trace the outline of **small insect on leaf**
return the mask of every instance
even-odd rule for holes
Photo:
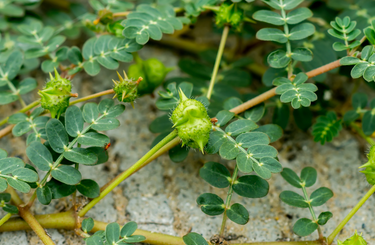
[[[106,143],[104,146],[104,150],[106,151],[111,145],[111,143]]]

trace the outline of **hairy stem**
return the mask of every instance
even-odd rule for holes
[[[227,195],[225,206],[225,209],[223,214],[223,218],[220,231],[220,236],[222,237],[224,234],[227,217],[226,211],[230,208],[230,205],[233,192],[233,185],[234,183],[237,179],[238,169],[237,164],[236,164],[232,177],[232,178]]]
[[[102,199],[108,194],[124,180],[139,169],[149,158],[164,146],[175,138],[177,137],[177,132],[178,131],[174,130],[156,145],[147,153],[131,167],[121,174],[106,188],[100,193],[99,197],[95,198],[78,213],[78,214],[81,218],[83,216]]]
[[[9,220],[12,215],[13,214],[9,213],[5,215],[0,221],[0,226],[4,224],[5,222]]]
[[[210,99],[212,94],[218,71],[223,53],[230,28],[229,26],[225,26],[223,30],[218,52],[216,58],[214,68],[212,74],[210,83],[209,88],[207,94],[207,98]]]
[[[332,244],[332,243],[334,239],[343,228],[354,215],[362,206],[372,195],[375,191],[375,184],[358,203],[350,212],[344,219],[336,228],[328,238],[327,241],[328,241],[328,245]]]
[[[250,108],[255,106],[271,98],[276,95],[275,90],[276,92],[276,87],[271,89],[240,105],[230,110],[230,111],[235,113],[236,114],[242,113]],[[340,67],[340,60],[335,61],[306,73],[306,75],[310,78],[317,76],[326,72],[334,69]]]
[[[75,222],[74,213],[72,210],[66,212],[50,214],[35,215],[36,220],[46,229],[61,229],[72,230],[76,228]],[[146,237],[144,243],[158,245],[185,245],[182,238],[169,235],[163,234],[137,229],[133,235],[142,235]],[[25,221],[20,218],[12,218],[2,226],[0,226],[0,232],[12,231],[27,230],[31,229],[29,225]],[[231,245],[324,245],[319,241],[296,241],[288,242],[265,242],[243,243],[228,243]],[[108,223],[103,222],[94,220],[94,226],[91,232],[97,232],[95,231],[105,230]]]
[[[181,138],[177,137],[165,145],[161,148],[147,160],[134,172],[132,174],[139,170],[148,164],[162,155],[171,149],[179,144],[180,144],[180,139]],[[108,183],[101,187],[100,191],[102,191],[104,190],[118,178],[127,171],[126,169],[123,173],[117,176],[110,181]]]
[[[110,94],[113,94],[114,92],[114,90],[112,89],[108,89],[110,90],[106,90],[98,93],[83,97],[79,99],[69,102],[69,105],[72,105],[85,101],[99,97]]]
[[[14,189],[10,187],[8,187],[6,191],[10,194],[11,194],[11,201],[17,206],[19,210],[19,214],[30,227],[37,235],[45,245],[53,245],[55,244],[49,236],[45,231],[44,229],[36,219],[31,213],[28,208],[25,208],[23,202],[18,195]]]

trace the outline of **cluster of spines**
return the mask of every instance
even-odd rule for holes
[[[140,77],[135,81],[131,79],[129,79],[124,70],[124,77],[123,77],[117,72],[118,77],[119,81],[112,80],[114,83],[114,88],[115,94],[113,98],[117,97],[120,102],[130,102],[133,107],[134,107],[134,100],[137,98],[138,94],[138,87],[139,83],[144,79]]]

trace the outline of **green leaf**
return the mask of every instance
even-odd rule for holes
[[[254,122],[259,122],[257,121],[261,120],[265,113],[265,107],[264,103],[261,104],[254,107],[249,110],[245,111],[244,115],[246,119],[250,120]]]
[[[100,67],[99,63],[95,60],[88,60],[90,61],[86,61],[83,63],[83,67],[85,71],[85,72],[91,76],[96,76],[100,71]]]
[[[225,188],[229,186],[230,184],[230,173],[227,168],[223,165],[219,163],[213,162],[208,162],[204,164],[204,166],[200,169],[199,173],[202,179],[203,179],[210,184],[215,187],[220,188]]]
[[[268,145],[253,145],[249,147],[247,153],[252,157],[259,159],[265,157],[276,157],[278,153],[276,149],[272,146]]]
[[[0,105],[5,105],[13,102],[18,100],[18,96],[10,92],[4,91],[6,92],[0,92]],[[1,83],[1,78],[0,81]]]
[[[292,169],[288,168],[283,168],[283,172],[282,170],[281,175],[288,183],[297,188],[302,188],[301,183],[302,182],[300,178],[298,176]]]
[[[301,218],[294,224],[293,228],[293,232],[298,235],[302,237],[309,235],[315,231],[318,227],[318,224],[317,224],[311,220],[306,218]]]
[[[291,11],[287,14],[287,23],[293,25],[293,24],[297,24],[313,16],[313,15],[312,11],[307,8],[303,7],[301,8],[295,9]]]
[[[98,121],[96,121],[96,123],[92,125],[92,129],[100,131],[104,131],[111,130],[117,128],[120,124],[119,120],[118,120],[115,118],[110,118],[106,117],[108,118],[103,118]]]
[[[32,170],[25,168],[19,168],[13,171],[12,172],[12,176],[13,174],[14,178],[27,182],[36,182],[38,179],[38,174]]]
[[[365,135],[371,135],[375,130],[375,108],[374,108],[371,110],[366,112],[363,117],[362,120],[362,129]]]
[[[226,213],[229,219],[234,222],[241,225],[244,225],[248,222],[249,218],[249,214],[246,208],[242,205],[238,203],[235,203],[228,209]]]
[[[103,147],[110,142],[110,140],[108,136],[106,135],[94,132],[89,132],[85,134],[78,138],[77,142],[80,144],[90,146],[94,146]]]
[[[344,66],[351,65],[355,65],[360,63],[362,61],[358,58],[350,56],[345,56],[347,57],[342,57],[344,58],[340,59],[340,64]]]
[[[9,56],[5,63],[1,64],[0,69],[0,86],[2,86],[6,84],[6,82],[2,83],[1,79],[2,80],[4,81],[8,80],[9,81],[15,78],[19,72],[24,60],[23,55],[19,50],[14,50]],[[5,76],[6,73],[6,78]]]
[[[1,174],[6,175],[11,173],[17,169],[22,168],[23,168],[25,164],[24,163],[20,158],[12,157],[8,157],[10,158],[6,158],[0,159],[0,170]]]
[[[375,45],[375,33],[374,29],[370,28],[372,27],[368,27],[364,29],[364,33],[367,39],[370,43],[370,44]]]
[[[95,165],[98,159],[96,155],[89,150],[88,149],[80,148],[74,148],[67,151],[66,150],[63,154],[64,157],[68,160],[72,162],[78,163],[86,165]]]
[[[183,240],[186,245],[208,245],[207,241],[200,235],[199,234],[194,232],[190,232],[190,233],[184,236],[183,235]]]
[[[15,179],[11,178],[8,178],[7,180],[9,185],[15,189],[23,193],[28,193],[30,190],[31,189],[29,185],[26,183],[22,181]]]
[[[259,198],[263,197],[267,195],[269,189],[269,185],[268,182],[261,178],[257,176],[253,175],[247,175],[239,178],[235,182],[233,186],[233,188],[234,192],[241,196],[247,197],[250,198]]]
[[[90,217],[91,218],[87,218],[82,221],[82,223],[81,227],[83,231],[87,233],[91,231],[93,229],[94,225],[94,220]]]
[[[316,142],[320,141],[322,145],[326,142],[329,142],[333,140],[333,138],[337,136],[342,128],[342,124],[341,120],[338,120],[336,115],[335,112],[328,112],[326,116],[321,116],[317,118],[317,122],[313,125],[312,132],[314,136],[314,141]]]
[[[120,234],[120,228],[119,224],[115,223],[111,223],[107,225],[105,231],[105,235],[107,243],[112,244],[117,244],[115,243],[119,240]]]
[[[0,201],[9,202],[11,201],[11,194],[7,193],[0,193]]]
[[[85,121],[86,122],[91,124],[92,123],[99,117],[99,112],[97,104],[93,103],[86,103],[83,107],[83,117]]]
[[[31,127],[31,123],[27,121],[23,121],[18,123],[13,127],[12,132],[14,136],[18,137],[28,132],[32,129]]]
[[[200,207],[202,211],[203,212],[208,215],[213,216],[219,215],[223,213],[225,209],[225,205],[223,200],[218,196],[214,194],[210,193],[204,193],[197,198],[197,203]]]
[[[253,170],[253,162],[251,158],[246,154],[245,153],[241,153],[237,156],[236,161],[237,165],[240,171],[244,173],[251,173]]]
[[[269,23],[278,26],[284,25],[285,23],[285,22],[281,16],[281,15],[272,11],[266,10],[260,10],[256,12],[255,12],[253,16],[254,19],[259,21]]]
[[[98,106],[98,111],[102,114],[104,114],[108,112],[110,108],[112,108],[114,105],[114,100],[110,99],[103,99],[105,100],[101,100]]]
[[[312,51],[306,48],[298,48],[294,49],[291,55],[291,58],[297,61],[306,62],[308,62],[312,60],[313,59],[313,55]]]
[[[86,239],[86,244],[89,245],[103,245],[104,243],[104,239],[102,237],[98,236],[94,236],[96,235],[92,236]],[[90,0],[91,3],[92,0]]]
[[[26,153],[31,162],[38,168],[41,170],[46,171],[50,170],[51,166],[53,165],[53,159],[51,154],[47,148],[47,147],[42,144],[39,142],[32,142],[26,149]]]
[[[69,141],[69,139],[63,124],[58,120],[53,118],[51,119],[50,119],[46,125],[46,131],[49,143],[53,150],[58,153],[62,153],[64,152],[64,148],[68,145]]]
[[[291,59],[292,58],[288,57],[285,51],[281,49],[279,49],[269,54],[267,60],[270,66],[274,68],[282,68],[286,67],[290,63]]]
[[[137,229],[137,223],[133,221],[131,221],[127,223],[121,228],[121,233],[120,231],[121,237],[130,237]]]
[[[287,204],[291,206],[303,208],[308,208],[309,206],[309,205],[304,198],[300,195],[292,191],[283,191],[279,196],[282,201]]]
[[[117,104],[119,105],[116,105],[112,107],[108,110],[108,114],[105,116],[108,117],[114,118],[120,115],[124,112],[125,108],[126,107],[122,104]]]
[[[74,46],[70,48],[67,55],[70,62],[76,65],[80,65],[78,64],[82,63],[83,59],[81,52],[79,48],[75,46]]]
[[[98,184],[93,180],[89,179],[83,179],[77,186],[77,190],[83,195],[89,198],[95,198],[99,196],[100,192],[100,188]]]
[[[66,197],[70,195],[75,191],[76,191],[76,186],[74,185],[68,185],[58,181],[54,179],[52,179],[45,185],[49,187],[52,193],[52,198],[55,199],[59,199],[63,197]]]
[[[137,243],[142,242],[146,240],[146,237],[145,237],[141,235],[132,235],[134,236],[127,237],[123,240],[127,243],[125,244],[132,243]]]
[[[324,212],[320,213],[320,214],[318,218],[318,224],[321,225],[325,225],[328,221],[329,219],[333,217],[333,214],[331,212],[327,211],[328,212]]]
[[[8,185],[6,180],[2,178],[0,178],[0,192],[3,192],[7,189]],[[1,194],[0,196],[0,201],[1,199]]]
[[[285,33],[278,29],[272,28],[264,28],[260,30],[259,30],[256,35],[257,39],[265,41],[274,41],[280,43],[285,43],[289,40],[288,39],[285,35]],[[298,40],[297,38],[296,40]],[[297,34],[298,36],[298,33]]]
[[[313,206],[320,206],[327,202],[332,196],[333,198],[333,193],[330,189],[325,187],[321,187],[313,192],[310,197],[312,207]]]
[[[44,205],[49,205],[52,199],[52,194],[51,190],[48,186],[44,186],[42,187],[38,187],[36,191],[38,200]]]
[[[253,162],[253,168],[256,173],[261,177],[264,179],[268,179],[271,177],[271,173],[277,173],[281,172],[282,168],[281,164],[275,159],[271,157],[264,157],[260,159],[259,163],[255,162]]]
[[[240,135],[236,138],[236,142],[239,144],[241,144],[241,147],[245,148],[249,148],[250,146],[257,145],[266,145],[270,143],[270,140],[267,134],[260,132],[247,132],[249,133],[244,133]]]
[[[220,148],[219,153],[221,157],[228,160],[232,160],[232,159],[236,158],[239,153],[239,151],[238,147],[236,147],[235,143],[229,141],[225,141]]]
[[[81,110],[76,106],[69,106],[65,113],[65,125],[67,133],[72,137],[75,137],[82,132],[84,126],[84,122]]]
[[[226,129],[225,128],[225,132],[231,136],[236,136],[243,133],[256,129],[258,126],[257,124],[249,120],[244,119],[240,119],[240,120],[235,121],[228,125]]]
[[[7,152],[4,150],[0,148],[0,159],[2,159],[6,157],[7,157]]]
[[[187,158],[189,151],[190,150],[186,147],[182,147],[181,145],[178,145],[169,150],[169,156],[172,161],[177,163],[180,162],[181,162]]]
[[[313,24],[309,23],[303,23],[296,26],[291,29],[289,39],[292,40],[300,40],[308,37],[314,34],[315,32],[315,28]]]
[[[281,127],[277,125],[273,124],[266,124],[268,125],[263,125],[253,131],[256,132],[262,132],[267,134],[270,139],[270,143],[272,143],[276,141],[282,137],[283,133],[283,131]]]
[[[358,78],[362,77],[366,69],[368,68],[369,64],[366,62],[362,62],[364,63],[359,63],[355,65],[353,69],[351,71],[351,77],[355,79]]]
[[[305,187],[310,187],[314,185],[317,179],[317,172],[314,168],[310,167],[305,167],[301,172],[301,176],[300,178]]]
[[[284,8],[285,10],[289,10],[293,9],[303,2],[303,0],[284,0]]]
[[[28,118],[26,114],[22,113],[16,113],[14,114],[10,116],[9,115],[8,123],[11,124],[16,124],[20,122],[26,121],[27,119]]]
[[[64,165],[62,165],[52,170],[51,175],[52,173],[52,177],[61,182],[70,185],[75,185],[79,183],[81,179],[81,174],[78,170],[73,167]]]
[[[20,83],[18,87],[19,93],[20,94],[25,94],[32,91],[33,90],[37,87],[37,83],[35,79],[33,78],[27,78],[20,82]]]
[[[100,147],[90,147],[85,149],[91,150],[89,151],[97,155],[98,159],[97,164],[96,162],[96,166],[98,164],[104,163],[108,161],[108,153],[103,147],[104,146]]]
[[[13,205],[7,204],[5,204],[5,206],[3,208],[4,211],[9,213],[16,214],[19,212],[17,207]]]
[[[216,116],[217,120],[218,120],[215,125],[219,127],[224,126],[226,124],[234,117],[235,113],[231,112],[227,110],[221,110],[223,111],[219,111]]]
[[[210,154],[214,154],[218,152],[223,143],[227,141],[227,139],[225,138],[223,133],[219,131],[211,131],[209,140],[207,145],[205,151]]]

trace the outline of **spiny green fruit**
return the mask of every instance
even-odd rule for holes
[[[113,81],[115,85],[113,89],[115,91],[115,95],[113,98],[117,97],[120,102],[130,102],[134,108],[134,100],[138,97],[138,93],[137,92],[139,83],[143,80],[141,76],[135,81],[131,79],[130,80],[124,71],[124,78],[122,78],[120,74],[117,72],[118,78],[119,76],[119,81],[117,81],[113,80]]]
[[[364,173],[369,184],[374,185],[375,185],[375,145],[371,146],[369,154],[367,155],[368,159],[368,162],[358,168],[366,168],[365,170],[361,171],[360,172]]]
[[[204,146],[208,143],[210,131],[211,131],[212,125],[206,109],[204,105],[200,102],[194,99],[188,99],[185,95],[181,89],[180,89],[179,93],[180,97],[180,102],[174,110],[171,116],[171,119],[173,123],[173,127],[177,129],[178,135],[181,139],[183,144],[191,147],[200,149],[204,154]]]
[[[147,60],[141,60],[136,54],[135,57],[136,63],[131,65],[128,70],[128,76],[131,78],[143,77],[143,81],[138,87],[138,93],[141,95],[147,94],[151,94],[156,88],[162,84],[164,80],[166,75],[172,70],[172,68],[168,68],[164,66],[164,64],[155,58],[151,58]]]
[[[237,9],[235,5],[236,4],[234,4],[230,2],[224,2],[216,13],[216,24],[220,27],[226,25],[230,25],[234,28],[238,30],[240,30],[240,26],[244,17],[243,12],[243,11]]]
[[[338,245],[367,245],[367,243],[363,238],[360,233],[359,235],[356,230],[355,233],[352,237],[351,237],[347,239],[343,242],[342,243],[339,239],[338,241]]]
[[[50,72],[50,81],[47,82],[43,90],[39,90],[38,94],[40,95],[42,108],[50,111],[52,118],[59,117],[66,109],[69,105],[69,98],[72,97],[71,90],[71,81],[67,79],[61,77],[55,68],[55,76],[54,78]]]

